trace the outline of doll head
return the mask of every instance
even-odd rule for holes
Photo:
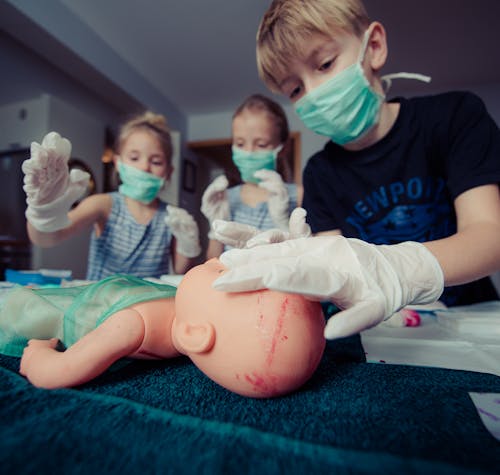
[[[212,283],[225,269],[218,259],[212,259],[190,270],[181,281],[176,294],[176,314],[172,328],[172,339],[178,351],[188,356],[199,369],[215,382],[238,394],[256,398],[277,396],[296,390],[309,379],[318,366],[326,344],[323,335],[325,320],[319,303],[309,301],[301,296],[268,290],[237,293],[227,293],[212,289]]]

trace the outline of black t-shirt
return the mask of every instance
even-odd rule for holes
[[[348,151],[331,141],[308,161],[303,175],[304,191],[303,207],[307,210],[307,220],[314,233],[340,228],[345,237],[356,237],[375,244],[392,244],[409,240],[423,242],[444,238],[456,233],[456,219],[453,202],[458,195],[474,187],[500,183],[500,132],[481,100],[473,94],[466,92],[452,92],[443,94],[409,99],[399,98],[393,100],[401,103],[397,120],[387,135],[374,145],[359,151]],[[499,298],[488,278],[477,282],[446,289],[442,299],[448,305],[460,305]]]

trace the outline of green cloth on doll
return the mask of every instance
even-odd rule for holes
[[[94,283],[75,287],[34,289],[23,287],[16,287],[8,292],[0,306],[0,353],[10,356],[20,357],[29,339],[43,339],[58,338],[67,348],[101,324],[110,316],[122,309],[141,302],[174,297],[177,289],[169,285],[152,282],[133,276],[117,274]]]

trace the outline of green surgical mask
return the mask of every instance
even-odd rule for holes
[[[157,197],[158,193],[163,186],[165,181],[164,179],[131,166],[127,165],[120,161],[118,161],[118,171],[122,183],[119,187],[119,192],[128,197],[147,204],[151,202]]]
[[[232,147],[232,159],[239,171],[242,179],[245,182],[249,182],[258,183],[259,179],[253,176],[255,172],[262,169],[272,170],[276,170],[276,164],[277,156],[282,147],[281,145],[274,149],[270,150],[247,151],[234,145]]]

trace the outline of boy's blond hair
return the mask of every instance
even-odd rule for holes
[[[362,35],[371,22],[363,4],[360,0],[274,0],[265,14],[260,24],[257,34],[257,64],[260,77],[273,92],[280,92],[280,79],[286,78],[289,62],[300,57],[303,49],[312,34],[322,34],[330,37],[334,31],[340,29],[345,30],[358,36]]]
[[[165,158],[168,164],[171,165],[172,149],[170,130],[167,124],[166,118],[162,114],[157,114],[149,110],[133,117],[122,125],[120,128],[116,142],[115,148],[115,152],[119,154],[124,143],[131,134],[132,133],[138,130],[145,130],[155,135],[158,139],[164,152]]]

